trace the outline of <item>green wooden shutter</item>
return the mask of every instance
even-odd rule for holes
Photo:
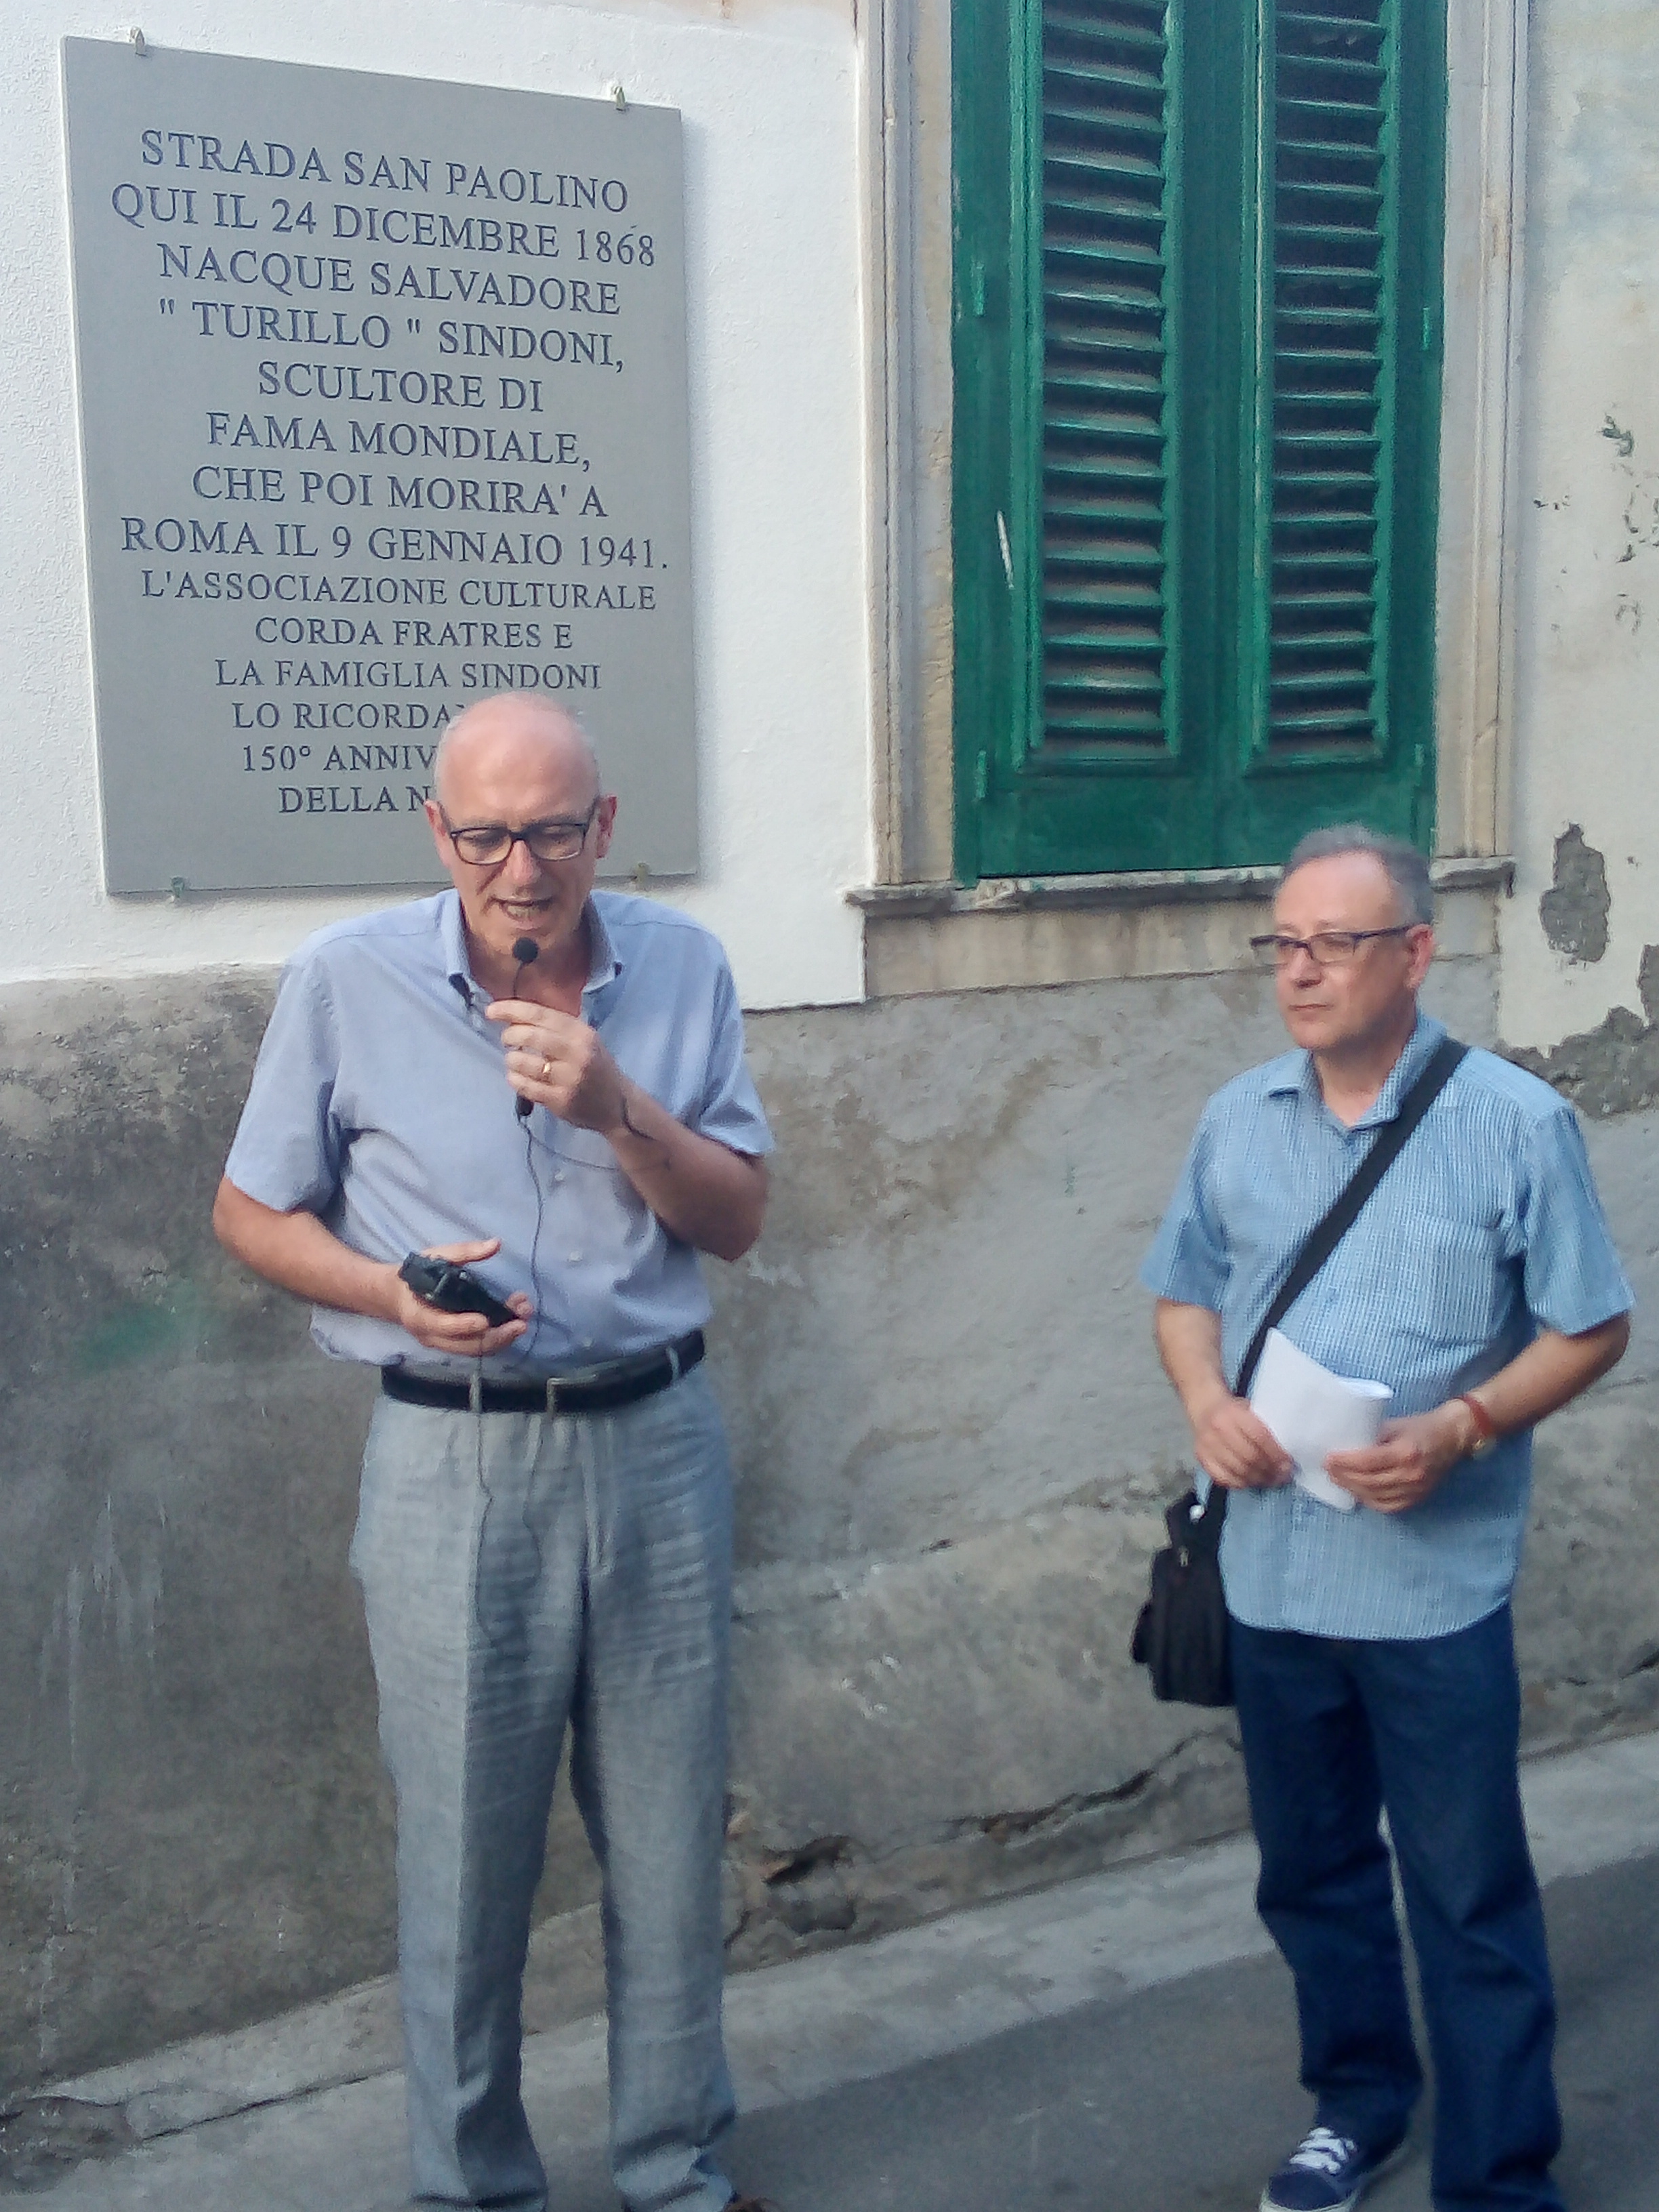
[[[1277,860],[1311,823],[1351,813],[1421,838],[1430,828],[1440,167],[1443,75],[1439,22],[1421,0],[957,0],[955,538],[959,875],[1206,867]]]

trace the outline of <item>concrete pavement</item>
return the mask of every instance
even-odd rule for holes
[[[1235,1839],[947,1917],[889,1937],[732,1979],[726,2001],[730,2045],[744,2118],[732,2151],[733,2178],[795,2212],[873,2212],[887,2206],[1095,2205],[1105,2212],[1249,2212],[1265,2173],[1305,2124],[1288,1981],[1254,1917],[1254,1848]],[[52,2212],[392,2212],[406,2202],[401,2082],[387,2039],[388,1991],[374,1987],[234,2037],[214,2039],[66,2084],[9,2129],[10,2185],[44,2189]],[[1524,1773],[1528,1819],[1547,1895],[1561,2000],[1560,2075],[1570,2137],[1559,2171],[1574,2212],[1659,2212],[1659,1735],[1639,1736],[1529,1764]],[[604,2021],[592,2015],[527,2039],[526,2096],[562,2212],[610,2212],[615,2202],[604,2167]],[[1422,2128],[1410,2160],[1366,2200],[1378,2212],[1427,2212]],[[99,2154],[66,2164],[77,2139]]]

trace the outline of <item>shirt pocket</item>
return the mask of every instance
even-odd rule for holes
[[[1401,1335],[1426,1353],[1456,1364],[1481,1353],[1504,1336],[1511,1318],[1515,1292],[1511,1267],[1504,1256],[1498,1225],[1432,1212],[1418,1212],[1403,1224],[1397,1288]]]
[[[622,1167],[605,1136],[548,1115],[544,1133],[538,1132],[537,1162],[538,1177],[544,1189],[550,1179],[560,1186],[581,1233],[581,1245],[613,1261],[621,1273],[637,1264],[655,1236],[663,1232]]]
[[[544,1127],[537,1132],[541,1142],[561,1166],[613,1176],[626,1180],[609,1140],[599,1132],[581,1127],[549,1114],[544,1117]]]

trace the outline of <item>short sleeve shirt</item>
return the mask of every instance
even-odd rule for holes
[[[1493,1054],[1473,1049],[1461,1063],[1332,1256],[1279,1325],[1293,1343],[1334,1373],[1389,1384],[1396,1415],[1426,1411],[1487,1378],[1515,1357],[1540,1328],[1579,1334],[1630,1309],[1632,1297],[1601,1210],[1575,1113],[1547,1085]],[[1517,1571],[1530,1490],[1530,1435],[1510,1435],[1488,1455],[1460,1462],[1424,1503],[1401,1514],[1336,1511],[1296,1487],[1230,1493],[1221,1562],[1230,1610],[1254,1627],[1364,1638],[1425,1638],[1470,1626],[1505,1601]],[[1143,1285],[1164,1299],[1206,1307],[1221,1316],[1223,1367],[1235,1376],[1251,1338],[1308,1232],[1333,1202],[1445,1031],[1424,1016],[1370,1111],[1350,1130],[1324,1104],[1310,1054],[1295,1050],[1237,1079],[1207,1103],[1178,1187],[1140,1273]]]
[[[484,1018],[489,998],[470,972],[459,900],[454,891],[331,926],[311,937],[288,962],[225,1173],[237,1189],[276,1211],[312,1210],[352,1249],[392,1263],[428,1247],[498,1236],[503,1249],[477,1271],[499,1295],[529,1291],[538,1309],[533,1328],[484,1368],[497,1378],[553,1373],[652,1348],[701,1325],[711,1310],[696,1250],[668,1232],[633,1188],[605,1137],[561,1121],[540,1106],[521,1122],[506,1076],[500,1026]],[[744,1062],[742,1018],[723,950],[703,926],[654,900],[596,891],[588,908],[592,959],[582,1011],[622,1070],[691,1129],[752,1157],[769,1152],[773,1139]],[[476,1363],[446,1361],[387,1322],[318,1307],[312,1334],[331,1355],[438,1375],[472,1373]]]

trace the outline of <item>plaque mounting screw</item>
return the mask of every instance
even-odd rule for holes
[[[626,112],[628,105],[623,87],[620,81],[612,83],[609,88],[618,112]]]
[[[139,27],[133,27],[130,33],[130,38],[135,54],[138,58],[147,58],[149,50],[143,32]]]

